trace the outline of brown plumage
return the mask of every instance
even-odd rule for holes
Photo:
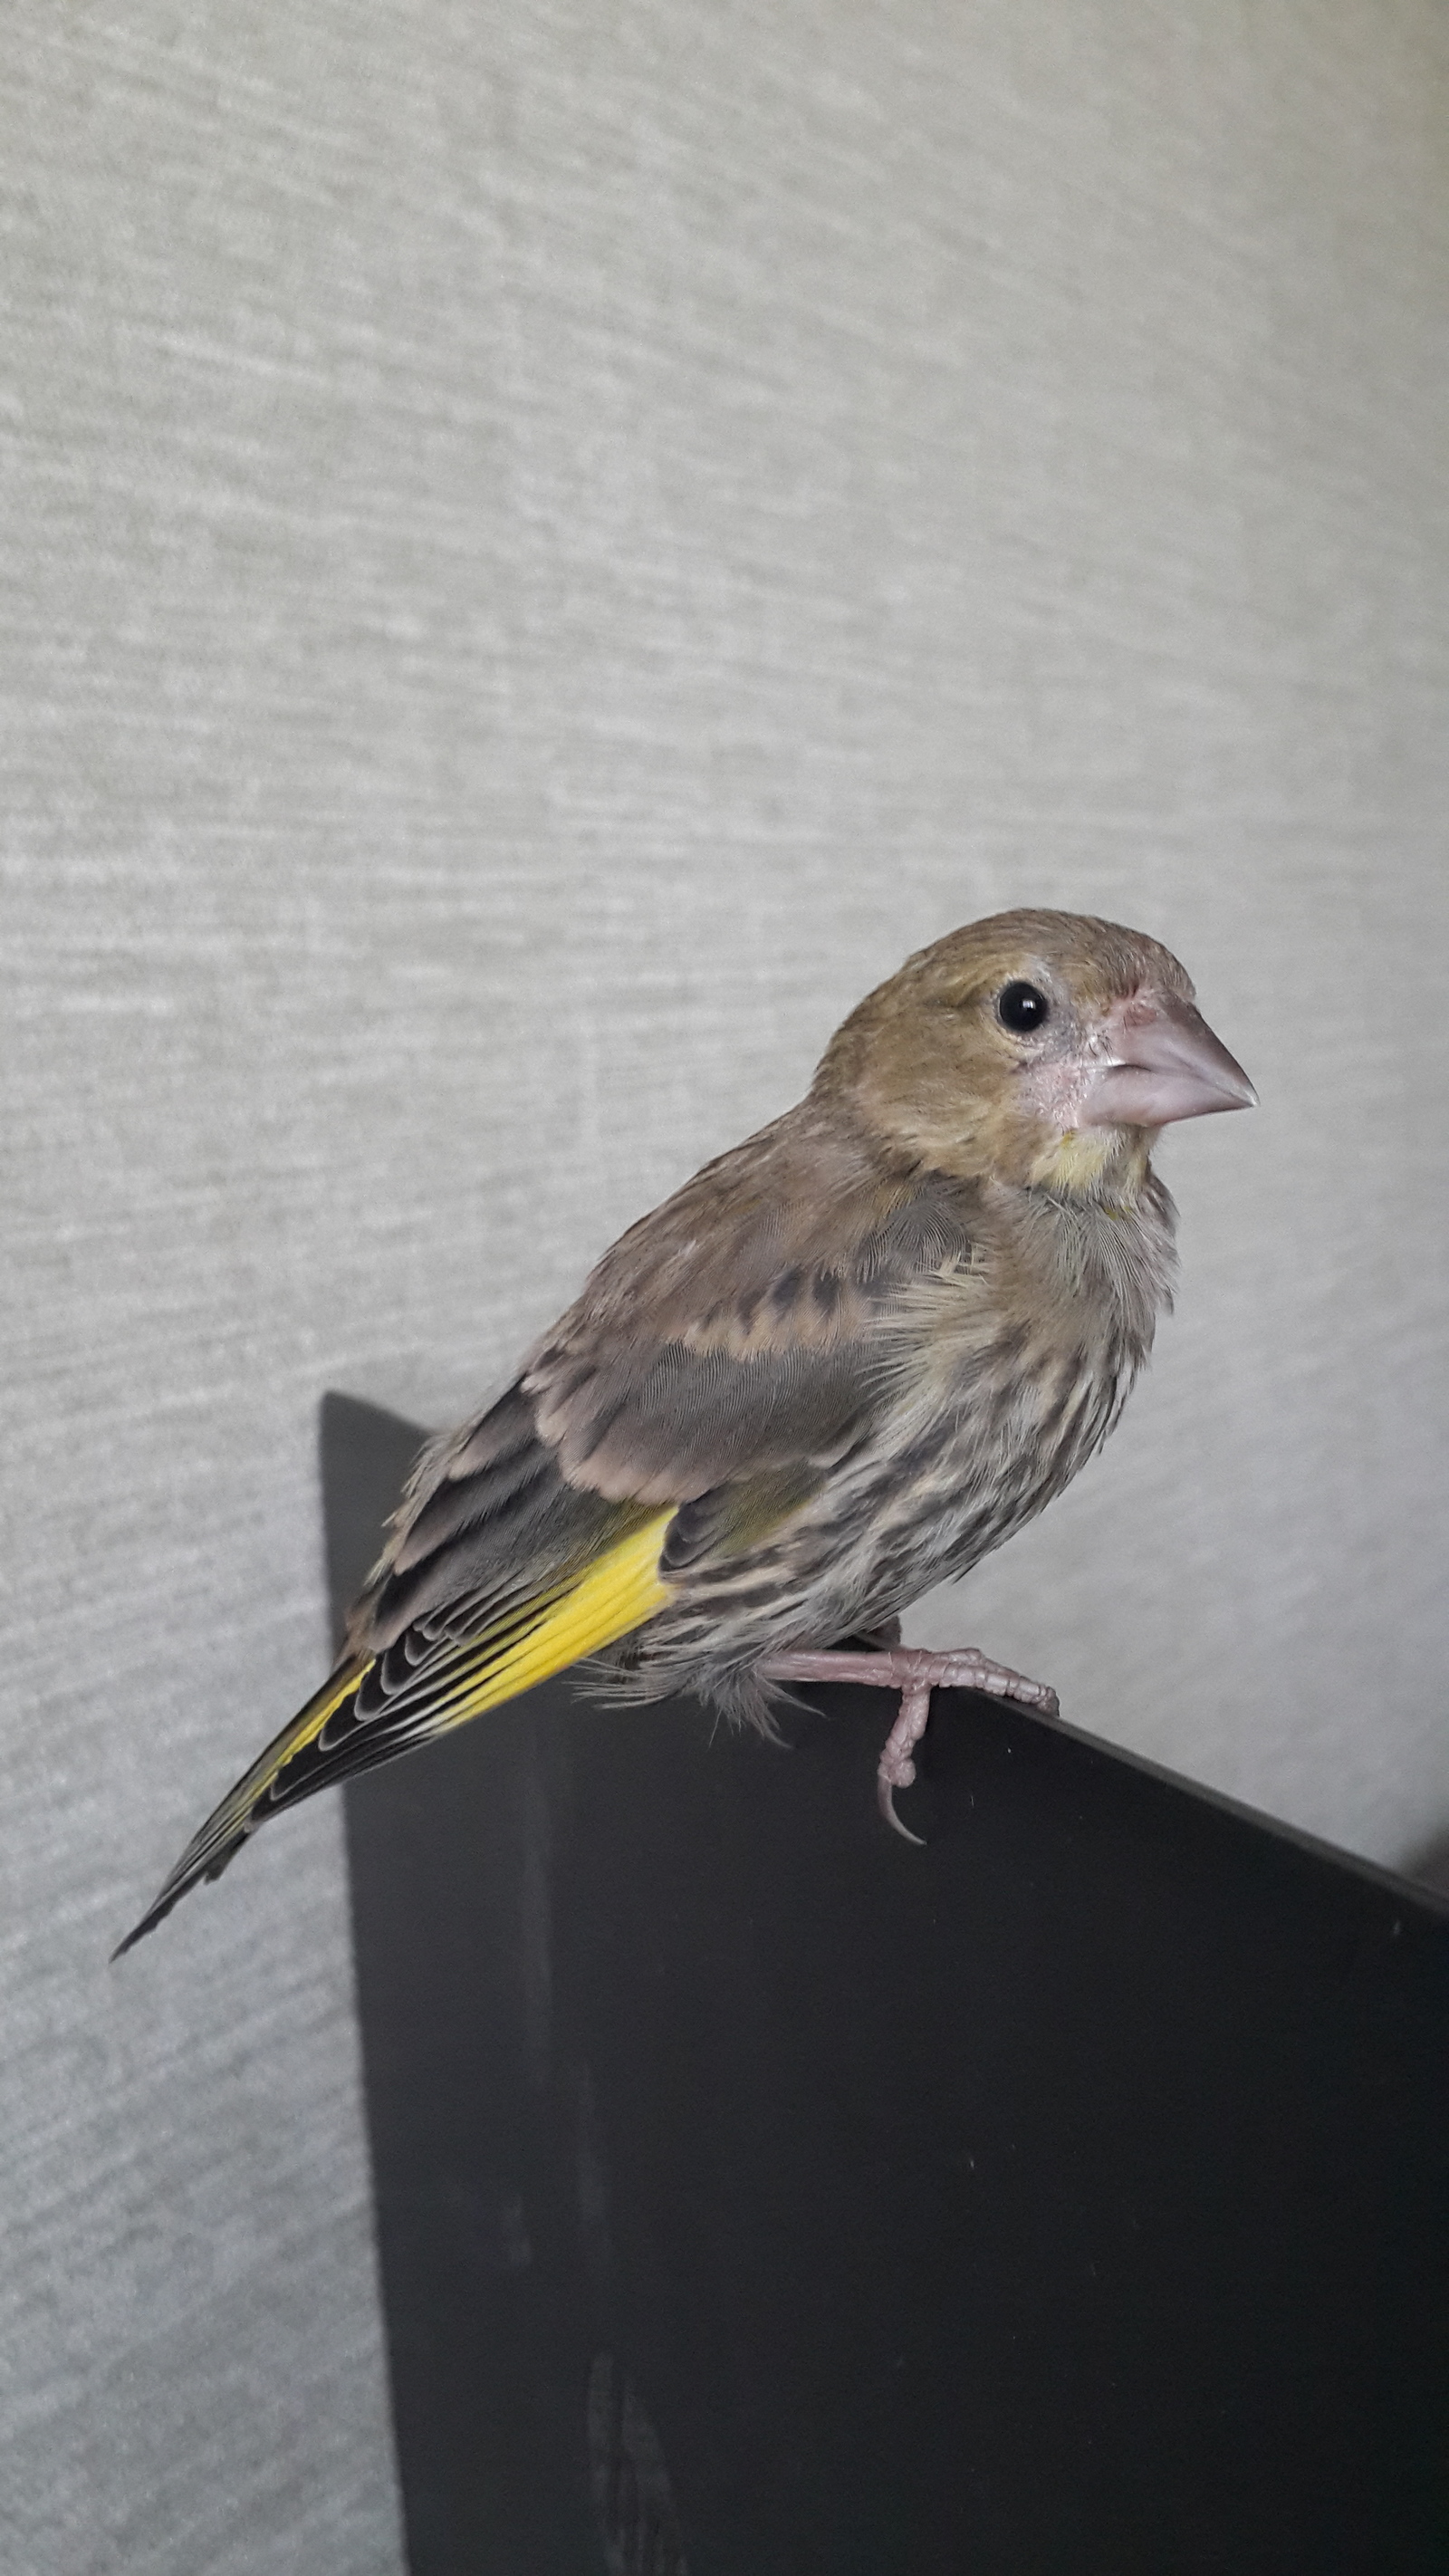
[[[1197,1014],[1184,969],[1154,940],[1093,918],[1020,911],[971,925],[922,951],[860,1004],[832,1039],[804,1101],[699,1174],[620,1239],[496,1403],[424,1452],[333,1677],[204,1825],[131,1938],[141,1937],[198,1877],[216,1874],[259,1820],[317,1788],[395,1754],[587,1654],[607,1686],[641,1698],[690,1688],[729,1713],[765,1723],[778,1681],[821,1669],[819,1649],[891,1625],[905,1606],[944,1577],[964,1573],[1057,1494],[1106,1438],[1147,1355],[1172,1286],[1174,1209],[1148,1158],[1156,1130],[1169,1120],[1248,1104],[1252,1087]],[[930,1659],[896,1654],[878,1674],[912,1696],[882,1764],[885,1792],[907,1778],[929,1695]],[[971,1671],[993,1688],[1019,1680],[976,1658]]]

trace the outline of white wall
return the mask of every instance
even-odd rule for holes
[[[1059,902],[1118,914],[1177,947],[1265,1105],[1171,1140],[1187,1267],[1181,1312],[1113,1450],[1062,1505],[917,1631],[973,1639],[1058,1681],[1070,1716],[1368,1853],[1403,1855],[1449,1818],[1444,1749],[1445,1227],[1446,19],[1433,0],[971,0],[681,0],[39,5],[9,11],[0,97],[0,693],[6,1308],[3,2191],[0,2483],[17,2568],[365,2576],[397,2566],[334,1806],[298,1816],[114,1975],[103,1958],[211,1799],[314,1680],[323,1646],[313,1410],[329,1382],[440,1418],[493,1378],[622,1222],[795,1093],[844,1007],[920,940],[1004,902]]]

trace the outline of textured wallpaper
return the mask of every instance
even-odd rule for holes
[[[1264,1106],[1172,1136],[1163,1163],[1183,1208],[1184,1293],[1119,1439],[1061,1505],[913,1632],[974,1643],[1057,1682],[1069,1717],[1362,1851],[1402,1858],[1446,1826],[1446,723],[1449,22],[1434,0],[971,0],[597,0],[15,4],[0,45],[0,759],[5,1337],[0,2128],[0,2563],[31,2576],[381,2576],[399,2566],[334,1806],[289,1821],[116,1972],[104,1958],[212,1799],[314,1683],[324,1649],[314,1410],[329,1383],[441,1420],[495,1379],[621,1224],[797,1093],[841,1011],[925,938],[1017,900],[1115,913],[1176,947]]]

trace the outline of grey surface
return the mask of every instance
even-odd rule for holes
[[[8,2571],[364,2575],[398,2565],[334,1808],[298,1816],[114,1975],[103,1957],[219,1788],[312,1683],[324,1646],[313,1413],[329,1381],[439,1419],[493,1380],[619,1225],[797,1091],[839,1012],[916,942],[1003,901],[1079,903],[1133,920],[1178,948],[1265,1107],[1173,1138],[1165,1162],[1185,1210],[1183,1304],[1115,1448],[1059,1508],[916,1632],[977,1640],[1059,1683],[1069,1715],[1375,1856],[1401,1856],[1444,1823],[1445,705],[1449,21],[1433,0],[847,6],[218,5],[49,8],[7,11],[0,102],[0,832],[3,836],[6,1437],[0,2561]]]

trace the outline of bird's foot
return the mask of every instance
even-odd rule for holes
[[[996,1663],[972,1648],[939,1652],[896,1645],[874,1650],[792,1651],[773,1656],[760,1667],[763,1679],[787,1681],[836,1681],[895,1689],[900,1693],[900,1708],[878,1763],[878,1800],[883,1818],[906,1839],[918,1845],[921,1839],[901,1822],[894,1805],[894,1790],[910,1785],[916,1777],[913,1753],[926,1729],[933,1689],[941,1687],[975,1690],[1037,1708],[1049,1716],[1058,1713],[1057,1694],[1053,1689]]]

